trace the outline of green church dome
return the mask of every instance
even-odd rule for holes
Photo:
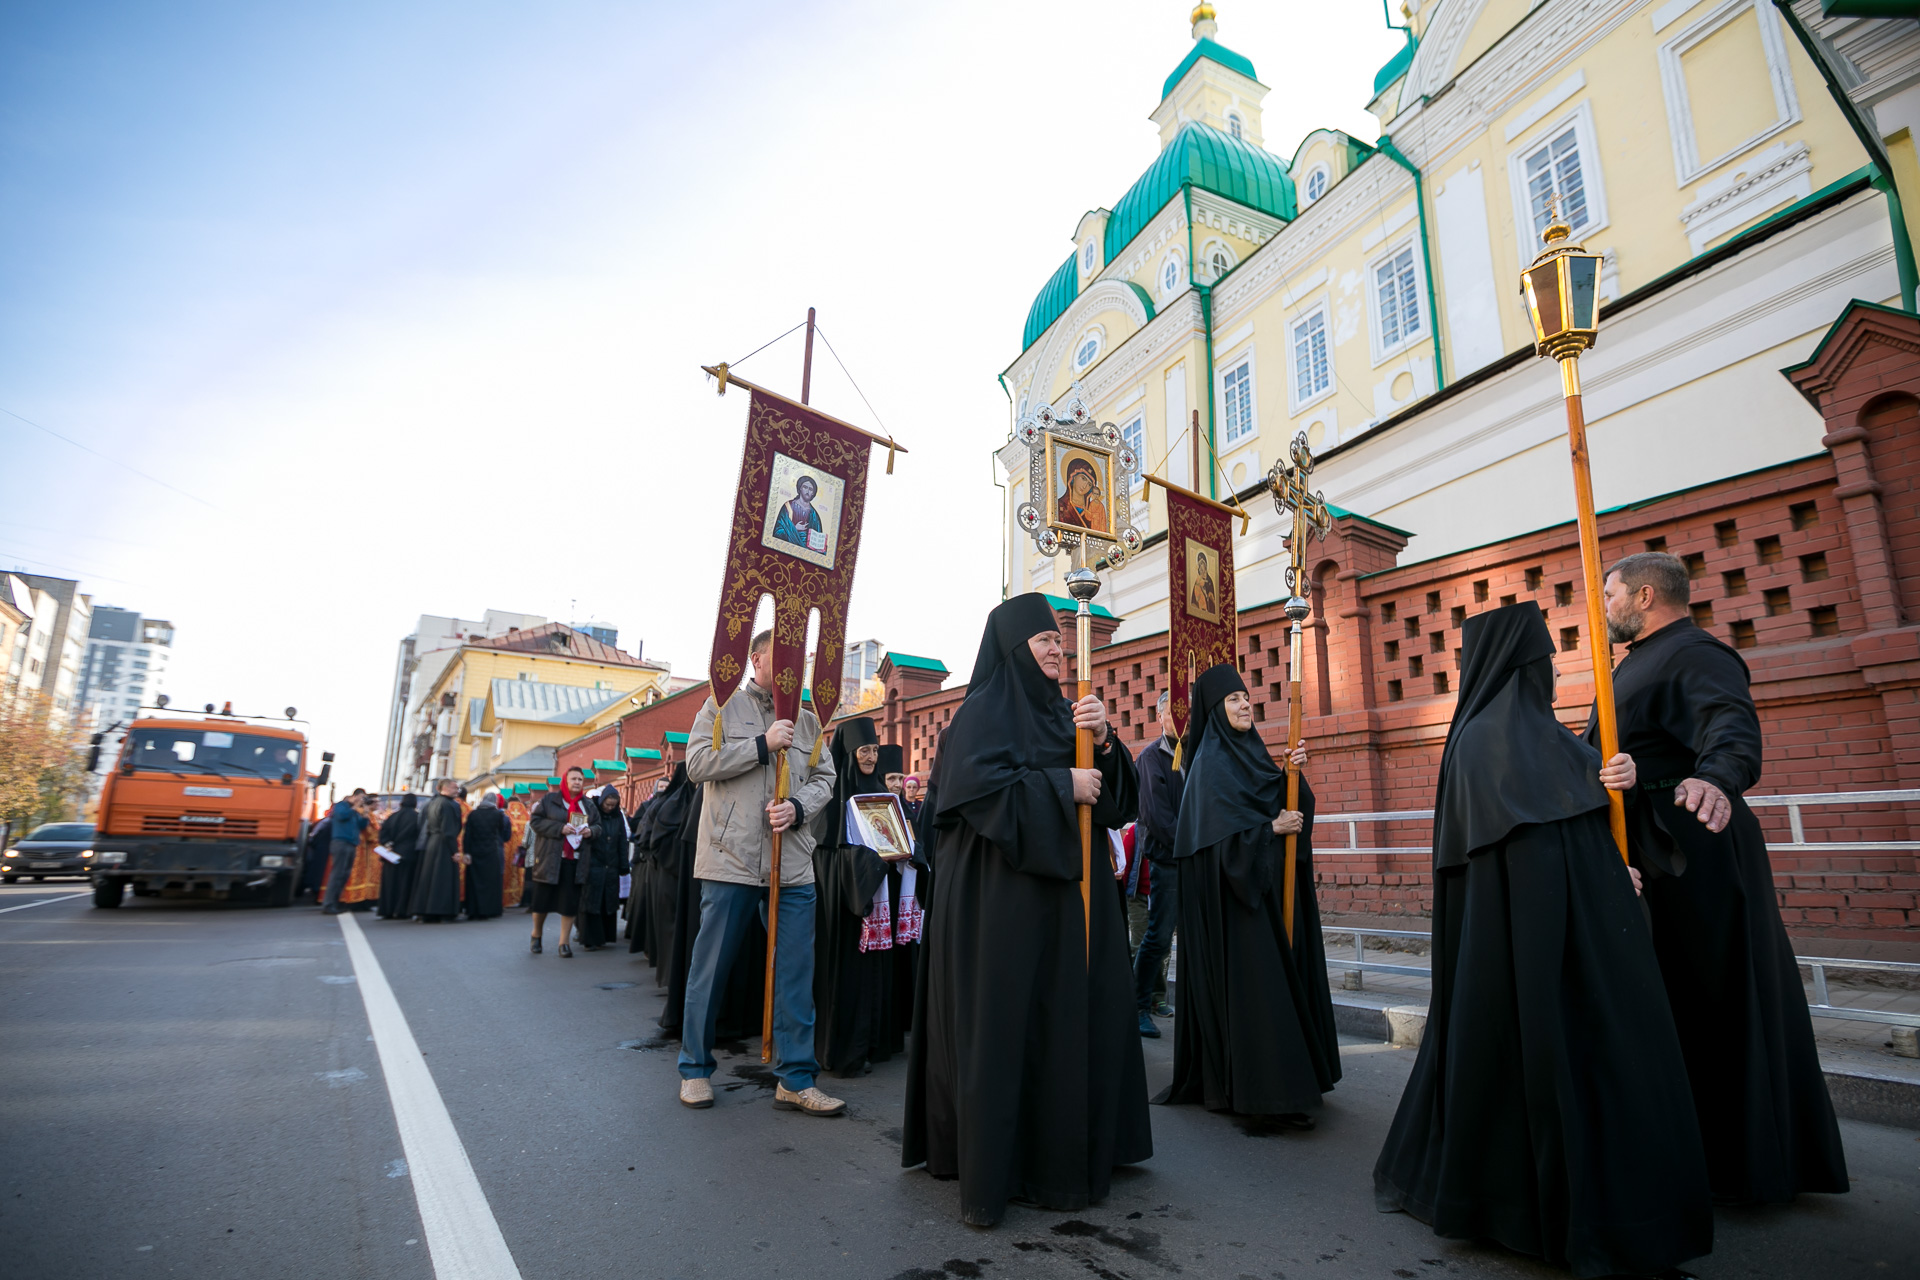
[[[1070,254],[1064,263],[1051,276],[1030,307],[1023,334],[1022,351],[1030,347],[1071,304],[1077,295],[1076,255]]]
[[[1252,62],[1242,55],[1226,48],[1208,37],[1201,37],[1195,41],[1193,48],[1163,84],[1163,100],[1172,93],[1180,80],[1197,61],[1204,57],[1257,82],[1257,77]]]
[[[1105,261],[1111,264],[1186,183],[1287,222],[1297,217],[1297,197],[1285,162],[1264,150],[1204,124],[1189,121],[1114,208],[1105,228]]]

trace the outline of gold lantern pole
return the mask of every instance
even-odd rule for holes
[[[1601,753],[1604,762],[1618,753],[1618,735],[1611,666],[1611,650],[1603,597],[1604,577],[1600,556],[1578,359],[1596,340],[1600,257],[1567,240],[1571,230],[1559,217],[1549,197],[1550,224],[1543,233],[1544,248],[1522,277],[1522,288],[1535,334],[1537,355],[1557,359],[1561,371],[1583,571]],[[1620,792],[1608,790],[1610,827],[1623,861],[1628,858],[1624,799]]]

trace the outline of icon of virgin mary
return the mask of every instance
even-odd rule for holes
[[[1066,465],[1063,479],[1065,491],[1057,500],[1056,523],[1081,528],[1104,534],[1110,527],[1107,510],[1102,499],[1097,470],[1086,457],[1073,457]]]
[[[772,538],[804,548],[816,554],[826,554],[827,541],[820,514],[813,504],[818,494],[818,483],[812,476],[802,475],[795,481],[796,497],[782,505],[772,533]]]

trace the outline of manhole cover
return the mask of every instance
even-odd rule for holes
[[[632,982],[611,982],[605,983],[597,984],[598,989],[607,990],[615,990],[633,988],[636,984]]]

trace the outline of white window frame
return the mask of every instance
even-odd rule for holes
[[[1228,453],[1259,439],[1258,404],[1254,346],[1250,343],[1216,366],[1216,401],[1220,408],[1220,435],[1217,456],[1224,459]],[[1229,436],[1230,422],[1228,410],[1227,377],[1242,368],[1246,369],[1247,418],[1247,430],[1238,436]]]
[[[1660,47],[1657,55],[1669,120],[1677,186],[1686,186],[1801,121],[1781,19],[1771,5],[1749,0],[1726,0]],[[1690,100],[1682,60],[1685,54],[1750,9],[1754,11],[1776,110],[1774,121],[1754,135],[1713,158],[1702,159],[1698,151]]]
[[[1103,326],[1095,325],[1083,331],[1073,344],[1069,360],[1076,374],[1083,372],[1097,363],[1105,351],[1105,336]],[[1090,340],[1094,345],[1094,352],[1084,363],[1079,360],[1079,353]]]
[[[1310,168],[1299,184],[1298,191],[1304,202],[1310,204],[1323,197],[1332,185],[1332,176],[1329,166],[1323,162]],[[1308,188],[1315,176],[1323,177],[1327,182],[1318,195],[1308,195]]]
[[[1296,415],[1331,396],[1337,387],[1334,364],[1335,350],[1332,313],[1328,298],[1324,295],[1302,308],[1298,316],[1287,324],[1286,367],[1290,411]],[[1296,333],[1316,316],[1320,318],[1325,342],[1328,371],[1327,386],[1304,397],[1299,394],[1296,358]]]
[[[1212,238],[1207,241],[1200,251],[1199,258],[1205,265],[1204,277],[1211,283],[1215,283],[1239,264],[1238,256],[1230,245],[1218,238]],[[1213,274],[1212,261],[1216,251],[1224,253],[1227,260],[1227,269],[1217,275]]]
[[[1097,242],[1096,237],[1089,237],[1081,248],[1081,275],[1094,274],[1099,268]]]
[[[1169,301],[1187,290],[1188,284],[1186,277],[1184,256],[1179,250],[1172,250],[1163,257],[1156,269],[1155,285],[1159,288],[1163,301]],[[1176,283],[1171,288],[1165,287],[1170,263],[1174,267],[1173,274]]]
[[[1416,237],[1409,236],[1390,243],[1368,261],[1363,281],[1369,320],[1369,332],[1373,366],[1377,367],[1410,348],[1431,339],[1435,318],[1431,314],[1430,298],[1426,288],[1425,267]],[[1380,268],[1409,250],[1414,277],[1414,291],[1421,318],[1419,330],[1404,333],[1390,345],[1384,340],[1378,293],[1377,273]]]
[[[1229,111],[1226,114],[1227,133],[1237,140],[1245,141],[1245,128],[1244,121],[1237,112]]]
[[[1137,462],[1131,484],[1130,493],[1139,493],[1145,484],[1145,474],[1150,461],[1147,455],[1144,410],[1134,412],[1120,427],[1123,442],[1134,450]]]
[[[1557,114],[1549,123],[1528,133],[1520,145],[1509,151],[1508,166],[1511,196],[1515,218],[1516,244],[1520,266],[1530,265],[1540,250],[1539,236],[1533,229],[1533,217],[1527,190],[1525,163],[1528,156],[1564,132],[1570,126],[1574,128],[1588,208],[1588,221],[1572,231],[1576,241],[1605,229],[1610,223],[1602,163],[1593,122],[1590,100],[1583,99],[1573,107]]]

